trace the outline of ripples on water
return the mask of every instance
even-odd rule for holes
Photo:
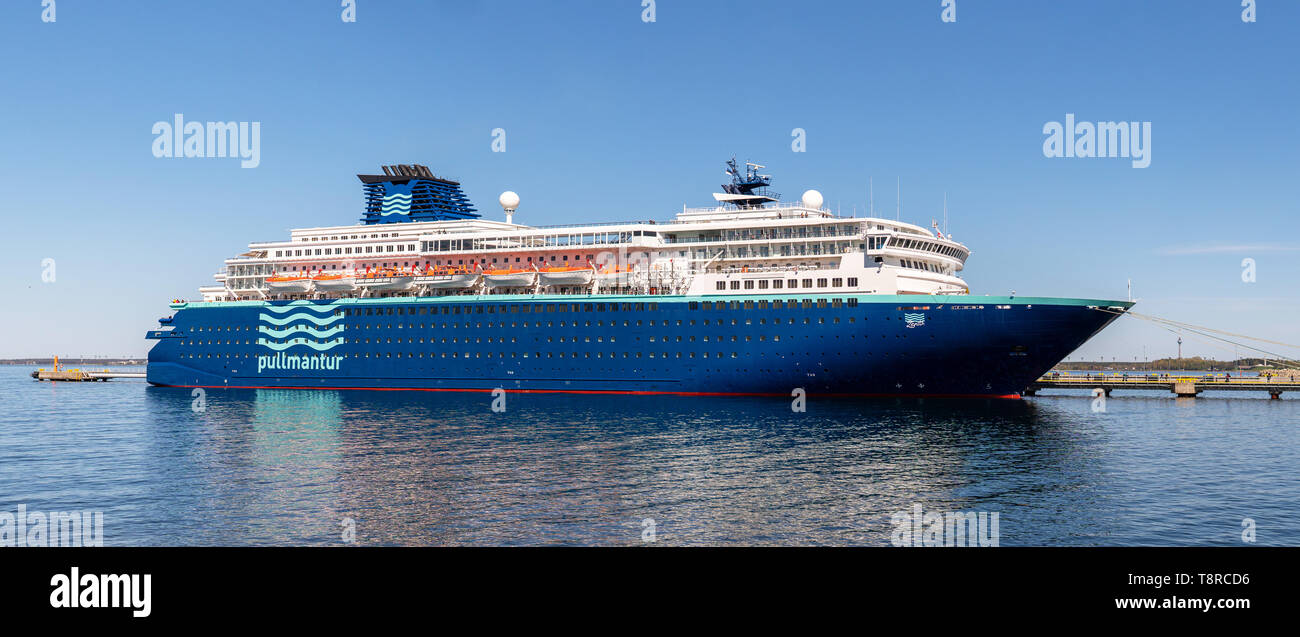
[[[1021,401],[809,400],[807,413],[792,413],[789,399],[509,394],[506,413],[492,413],[490,394],[340,391],[208,390],[206,411],[194,412],[191,390],[149,387],[140,381],[58,384],[33,382],[22,367],[0,368],[0,511],[103,510],[105,545],[339,544],[343,518],[353,518],[362,544],[445,545],[480,544],[642,544],[642,519],[653,518],[660,544],[890,544],[891,514],[921,503],[927,511],[999,511],[1002,545],[1240,545],[1241,518],[1256,519],[1259,544],[1300,544],[1296,400],[1112,396],[1106,413],[1093,413],[1085,394],[1046,396]]]

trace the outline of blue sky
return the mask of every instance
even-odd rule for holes
[[[902,218],[928,226],[948,193],[950,231],[974,251],[964,275],[975,293],[1125,298],[1128,278],[1145,313],[1296,343],[1300,166],[1300,85],[1296,70],[1300,3],[1260,0],[1256,23],[1243,23],[1239,0],[1072,2],[957,0],[957,22],[941,22],[941,0],[767,2],[658,0],[653,24],[643,22],[641,0],[514,2],[357,0],[357,22],[343,23],[338,0],[241,1],[57,0],[55,23],[41,22],[41,0],[0,2],[0,209],[6,230],[0,356],[144,354],[144,336],[174,297],[193,297],[226,257],[242,252],[248,242],[286,238],[289,228],[355,223],[363,204],[356,175],[389,163],[422,163],[459,180],[484,214],[499,218],[496,194],[512,188],[523,200],[516,220],[537,225],[669,217],[684,204],[707,205],[729,156],[765,163],[788,199],[814,187],[845,214],[865,212],[873,176],[876,212],[893,216],[895,179],[902,179]],[[152,126],[178,113],[197,121],[260,121],[261,164],[248,170],[232,158],[159,159],[151,154]],[[1069,113],[1081,121],[1151,121],[1152,165],[1136,170],[1126,158],[1044,158],[1042,126]],[[1124,318],[1076,354],[1125,360],[1174,354],[1174,334]],[[1233,352],[1185,337],[1184,355],[1231,356]],[[506,129],[506,153],[491,152],[492,129]],[[794,128],[806,130],[807,152],[791,152]],[[1256,260],[1256,282],[1241,281],[1244,258]],[[55,282],[42,283],[42,259],[55,259]]]

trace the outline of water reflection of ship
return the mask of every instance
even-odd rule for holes
[[[642,519],[655,518],[661,542],[676,544],[731,543],[740,528],[750,538],[760,526],[766,543],[806,543],[808,528],[821,528],[820,539],[839,543],[888,544],[891,513],[921,502],[928,510],[998,510],[1023,489],[1056,493],[1062,509],[1089,510],[1076,500],[1107,497],[1086,486],[1099,459],[1079,415],[1051,404],[999,401],[815,400],[804,413],[791,413],[788,401],[765,398],[708,398],[679,404],[649,396],[611,397],[508,394],[506,413],[491,412],[489,395],[452,393],[244,391],[209,392],[209,412],[190,416],[188,391],[156,388],[148,393],[171,395],[172,413],[163,427],[190,429],[198,418],[211,433],[195,436],[196,455],[210,460],[188,466],[206,484],[205,505],[218,508],[230,534],[205,543],[338,543],[342,519],[353,518],[360,543],[419,545],[524,544],[640,544]],[[1105,520],[1072,521],[1083,537],[1105,528]],[[1004,544],[1014,544],[1017,525],[1003,524]]]

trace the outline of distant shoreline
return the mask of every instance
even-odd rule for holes
[[[1064,361],[1056,365],[1051,369],[1061,371],[1128,371],[1135,372],[1158,371],[1269,371],[1290,369],[1294,368],[1272,365],[1268,360],[1257,358],[1240,359],[1231,361],[1222,361],[1197,357],[1189,358],[1166,358],[1149,361]]]
[[[136,358],[70,358],[59,357],[59,366],[122,365],[145,365],[148,359],[144,357]],[[0,365],[40,365],[53,366],[53,358],[12,358],[10,359],[0,359]]]

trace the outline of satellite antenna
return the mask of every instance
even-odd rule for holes
[[[507,224],[511,224],[513,215],[520,202],[519,196],[514,191],[504,191],[499,198],[499,202],[504,210]]]

